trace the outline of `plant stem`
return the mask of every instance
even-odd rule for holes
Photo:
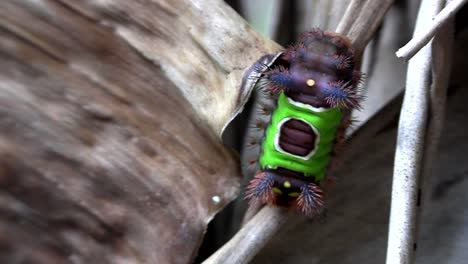
[[[412,57],[425,45],[433,38],[436,33],[446,22],[448,20],[453,17],[456,13],[468,0],[454,0],[449,2],[445,8],[436,15],[432,21],[428,21],[426,25],[425,24],[425,29],[420,32],[411,39],[407,44],[402,47],[396,52],[396,56],[408,60]]]

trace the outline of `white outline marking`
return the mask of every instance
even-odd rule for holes
[[[295,106],[300,108],[309,110],[315,112],[325,112],[333,110],[335,108],[333,108],[315,107],[311,105],[302,103],[300,102],[294,101],[292,98],[288,97],[285,94],[285,96],[288,100],[289,103]]]
[[[309,122],[301,118],[293,117],[288,117],[284,118],[278,123],[277,128],[277,132],[274,139],[274,144],[275,150],[279,152],[287,155],[305,160],[309,160],[316,152],[318,149],[318,145],[320,141],[320,134],[317,128],[316,128]],[[281,132],[281,128],[283,124],[292,119],[300,120],[310,126],[316,135],[315,144],[314,148],[312,149],[310,153],[305,156],[301,156],[292,154],[282,149],[280,145],[279,144],[279,139]]]

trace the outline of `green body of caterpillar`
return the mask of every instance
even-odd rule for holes
[[[277,107],[273,112],[271,122],[267,128],[264,139],[262,143],[262,151],[259,159],[262,170],[282,168],[301,173],[305,176],[313,177],[317,183],[324,178],[327,166],[328,166],[337,128],[340,124],[342,113],[341,109],[337,108],[317,108],[294,101],[283,93],[281,93],[278,99]],[[288,152],[281,148],[279,144],[281,127],[284,122],[291,119],[296,119],[301,121],[310,126],[316,135],[310,152],[303,156],[296,155]]]

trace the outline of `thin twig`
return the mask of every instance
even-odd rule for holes
[[[424,186],[430,186],[431,179],[432,165],[435,160],[445,117],[445,111],[447,92],[451,69],[452,61],[452,54],[454,31],[454,18],[448,20],[437,32],[432,43],[432,54],[433,58],[432,71],[432,76],[433,80],[430,92],[430,111],[426,139],[426,147],[424,155],[423,174],[425,177],[423,190],[428,189]],[[423,191],[422,196],[423,205],[428,196]]]
[[[444,24],[448,20],[453,17],[456,13],[468,0],[454,0],[449,2],[445,8],[439,13],[435,16],[433,20],[428,22],[425,26],[425,30],[416,35],[405,45],[396,52],[396,56],[407,60],[414,56],[419,50],[431,40],[436,33]]]
[[[430,93],[430,115],[426,144],[425,162],[428,167],[424,170],[430,172],[430,164],[431,164],[435,154],[443,126],[445,114],[446,99],[451,67],[452,55],[454,18],[447,20],[444,26],[440,28],[433,41],[433,75],[433,82]]]
[[[431,84],[431,66],[432,60],[431,45],[427,45],[409,61],[407,73],[406,88],[400,118],[394,169],[388,245],[386,264],[408,264],[413,263],[416,244],[419,211],[422,188],[422,173],[425,141],[429,108],[429,88]],[[420,34],[431,21],[433,16],[439,11],[445,0],[422,0],[418,15],[414,35]]]
[[[216,264],[220,263],[227,264],[234,264],[249,263],[253,258],[264,246],[286,221],[290,215],[289,211],[287,209],[279,207],[265,206],[229,241],[219,250],[202,263],[205,264]]]
[[[252,203],[254,204],[249,204],[247,210],[246,210],[241,223],[241,226],[243,226],[249,222],[264,206],[264,205],[256,203]]]

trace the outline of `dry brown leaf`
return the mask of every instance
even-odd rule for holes
[[[194,256],[210,219],[237,194],[240,176],[238,159],[221,144],[218,136],[226,122],[241,109],[250,91],[240,91],[240,82],[244,70],[262,54],[274,52],[278,46],[255,33],[235,12],[220,1],[159,0],[141,1],[8,0],[0,2],[0,210],[0,252],[0,262],[7,263],[17,259],[39,263],[189,263]]]

